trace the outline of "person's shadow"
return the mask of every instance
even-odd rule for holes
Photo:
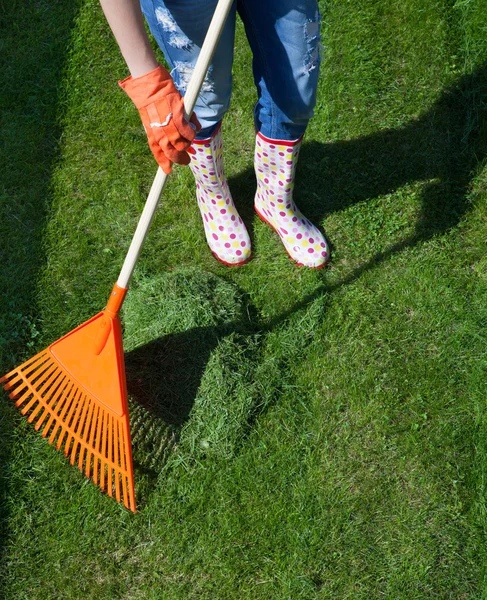
[[[382,251],[352,275],[353,280],[366,270],[405,248],[414,246],[456,226],[469,208],[468,192],[470,183],[486,157],[487,151],[487,64],[468,75],[463,76],[453,85],[445,90],[437,102],[421,116],[396,129],[387,129],[361,138],[330,143],[304,142],[299,161],[295,197],[299,206],[312,221],[326,225],[326,217],[355,203],[364,202],[395,191],[406,185],[423,182],[421,193],[421,214],[415,225],[414,234]],[[249,170],[230,181],[236,202],[244,197],[238,204],[250,229],[253,215],[252,202],[255,186],[253,172]]]
[[[194,328],[182,333],[172,334],[156,339],[125,354],[127,385],[128,392],[139,404],[169,425],[179,427],[188,419],[199,387],[200,381],[211,353],[221,339],[239,325]]]
[[[428,240],[457,226],[469,209],[468,188],[487,155],[487,64],[470,75],[463,76],[450,88],[445,90],[437,102],[423,115],[399,128],[381,131],[359,139],[330,143],[304,142],[301,153],[296,190],[297,203],[306,215],[316,223],[326,222],[326,217],[355,203],[368,201],[415,182],[424,182],[421,192],[421,212],[411,236],[392,243],[333,284],[327,284],[324,270],[322,287],[270,322],[262,325],[255,309],[249,304],[246,311],[250,320],[219,327],[200,328],[154,340],[126,354],[128,389],[134,400],[144,406],[150,414],[179,429],[188,420],[210,354],[223,337],[234,331],[251,335],[269,331],[324,294],[356,280],[363,272],[381,265],[395,254]],[[230,186],[240,212],[253,237],[252,222],[254,217],[252,202],[255,189],[255,176],[250,169],[230,180]],[[252,411],[246,427],[251,429],[261,413],[270,407],[258,404]]]

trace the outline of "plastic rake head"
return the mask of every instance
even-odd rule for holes
[[[101,313],[92,319],[6,375],[0,381],[21,412],[47,440],[65,453],[72,465],[77,465],[80,470],[104,491],[135,512],[135,499],[131,449],[120,326],[118,318],[110,323],[111,331],[107,344],[99,356],[93,353],[93,338],[104,315]]]

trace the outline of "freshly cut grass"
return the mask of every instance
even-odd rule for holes
[[[325,229],[334,249],[331,265],[321,272],[299,269],[289,261],[276,235],[253,215],[252,122],[253,89],[250,52],[238,23],[232,107],[224,122],[225,166],[235,200],[252,236],[254,259],[242,268],[228,269],[216,262],[207,249],[189,170],[176,169],[164,194],[123,311],[139,513],[129,514],[74,471],[4,402],[0,402],[0,597],[7,599],[310,599],[474,599],[486,597],[486,440],[487,210],[487,41],[483,1],[448,1],[319,1],[323,19],[323,60],[316,113],[307,132],[297,173],[295,196],[302,211]],[[5,371],[101,310],[115,280],[156,169],[136,113],[115,84],[127,72],[96,1],[12,6],[2,13],[7,74],[2,102],[2,184],[0,236],[3,257],[0,332],[1,363]]]

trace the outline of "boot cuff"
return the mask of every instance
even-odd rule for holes
[[[272,139],[265,136],[260,132],[257,132],[257,136],[261,138],[264,142],[271,144],[282,145],[292,147],[296,145],[302,141],[304,134],[297,139],[295,140],[282,140]]]

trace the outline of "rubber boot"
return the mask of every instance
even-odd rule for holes
[[[210,138],[203,140],[196,140],[192,143],[196,154],[191,155],[190,167],[195,177],[197,201],[202,216],[206,239],[211,251],[218,260],[228,266],[235,266],[245,264],[251,258],[251,242],[245,226],[235,207],[223,169],[221,128],[219,127]]]
[[[299,210],[293,200],[294,177],[301,143],[301,139],[293,141],[272,140],[257,132],[254,163],[257,180],[257,190],[255,198],[255,210],[262,220],[268,223],[279,235],[290,258],[295,261],[298,265],[313,268],[321,268],[326,264],[329,258],[329,248],[324,236]]]

